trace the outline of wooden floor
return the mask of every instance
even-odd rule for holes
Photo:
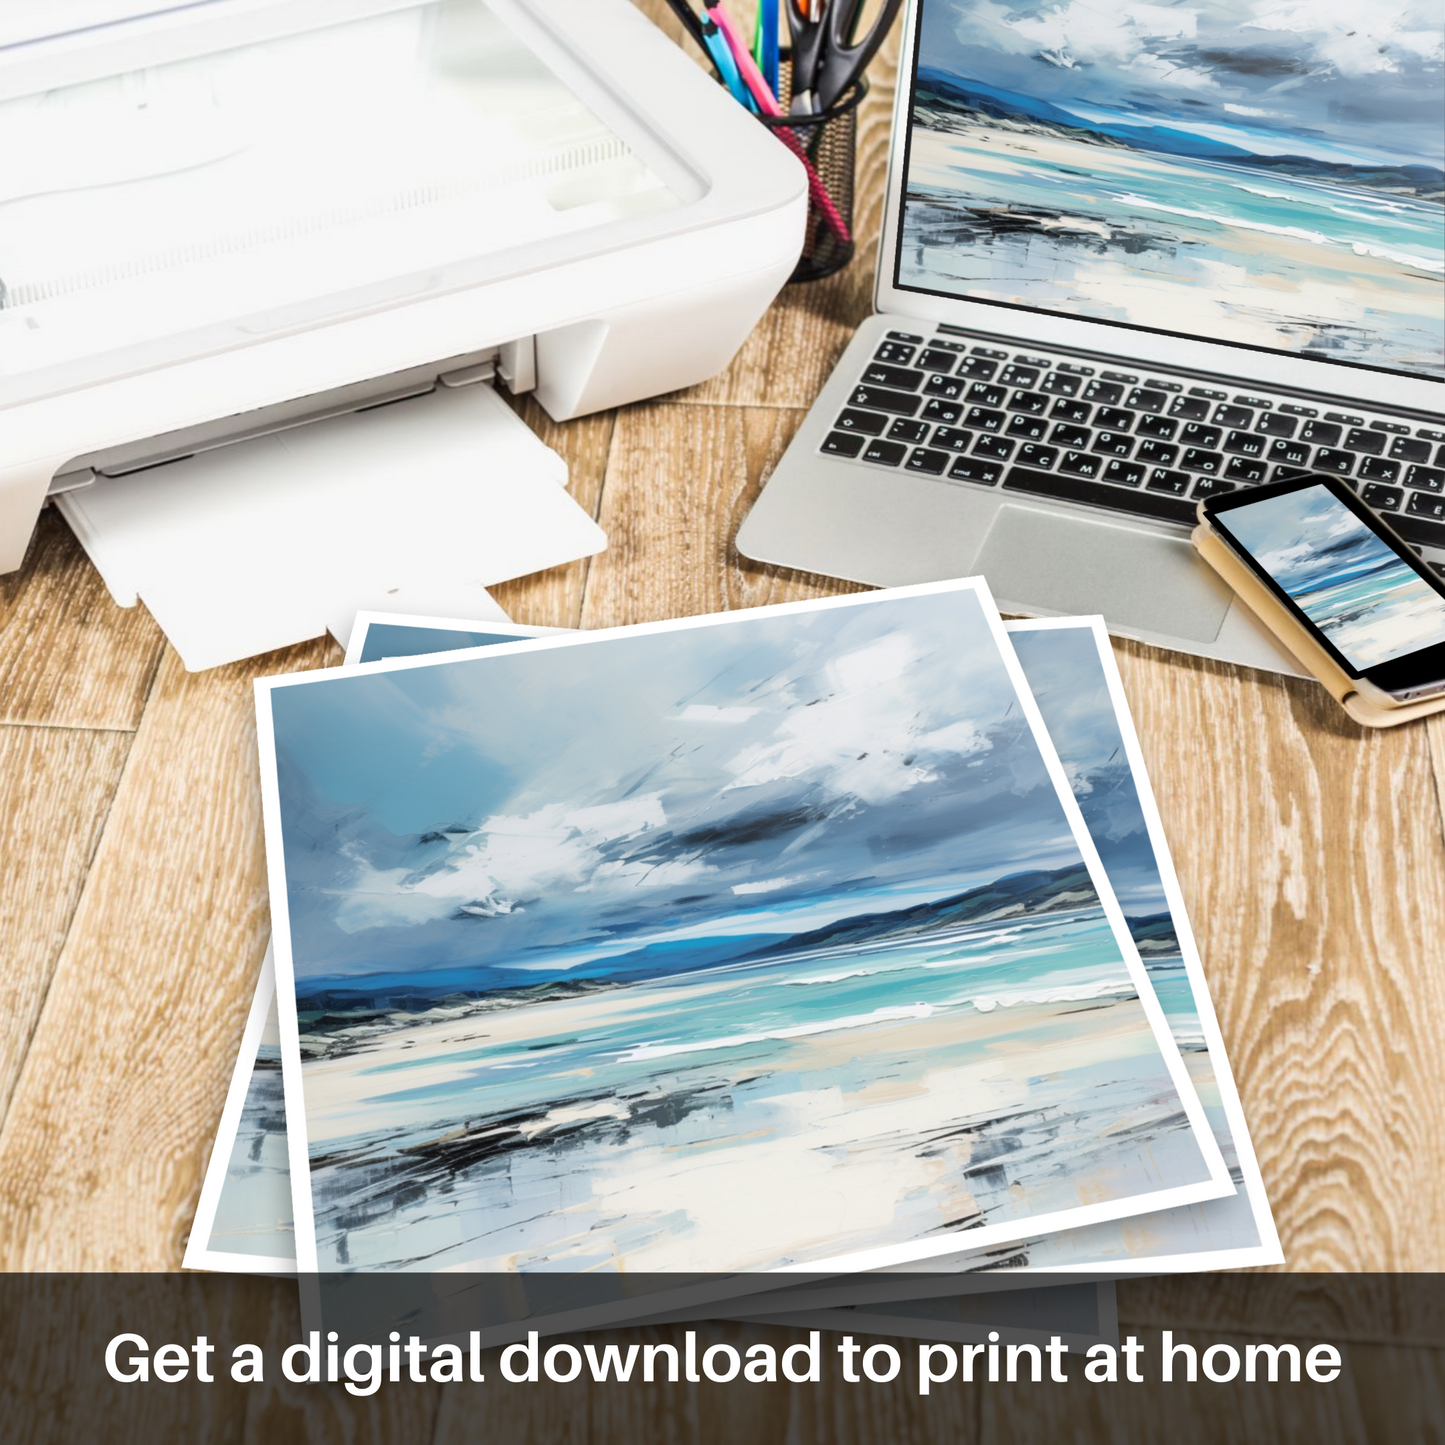
[[[45,512],[23,569],[0,582],[0,1270],[161,1270],[178,1268],[268,930],[250,680],[257,675],[336,664],[340,651],[324,640],[201,675],[187,674],[143,608],[117,609],[59,516]],[[1119,659],[1291,1271],[1445,1269],[1445,891],[1445,719],[1372,734],[1353,726],[1316,686],[1118,643]],[[869,308],[874,252],[870,242],[843,276],[786,291],[725,374],[688,392],[558,426],[524,400],[520,409],[571,465],[571,491],[608,532],[609,549],[595,559],[495,589],[517,621],[592,628],[831,594],[844,584],[744,563],[731,546],[734,533],[854,326]],[[886,64],[864,109],[859,158],[860,231],[877,235],[891,90]],[[820,1425],[788,1438],[830,1438]]]

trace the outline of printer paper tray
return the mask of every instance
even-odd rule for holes
[[[479,618],[498,615],[486,586],[597,552],[606,545],[603,531],[565,492],[566,467],[487,385],[472,384],[274,433],[64,493],[55,499],[121,606],[144,600],[190,670],[208,668],[313,638],[329,630],[345,644],[355,612],[362,609]]]

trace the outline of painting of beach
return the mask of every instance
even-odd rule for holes
[[[1354,668],[1364,670],[1445,642],[1445,599],[1324,486],[1313,486],[1231,510],[1222,517],[1223,524]]]
[[[1040,1232],[1230,1192],[1228,1174],[1102,877],[982,600],[972,584],[948,584],[575,642],[549,642],[267,686],[259,712],[276,764],[269,805],[280,820],[288,942],[277,969],[294,1001],[310,1219],[320,1269],[726,1270],[923,1259],[1035,1225]]]
[[[1362,18],[1354,8],[1281,6],[1270,0],[1220,0],[1210,5],[1138,5],[1105,12],[1076,0],[1042,9],[1013,0],[924,0],[896,274],[897,285],[1436,376],[1445,375],[1445,175],[1442,169],[1442,39],[1436,10],[1416,0]]]

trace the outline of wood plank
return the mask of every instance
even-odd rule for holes
[[[607,412],[557,424],[530,395],[506,399],[540,438],[566,460],[569,470],[568,492],[594,519],[598,517],[612,437],[614,412]],[[515,621],[539,626],[578,627],[584,589],[592,559],[587,558],[489,588],[493,596]]]
[[[906,1369],[893,1384],[844,1384],[836,1368],[838,1336],[823,1332],[821,1383],[667,1382],[663,1377],[650,1384],[597,1384],[587,1375],[572,1384],[507,1384],[500,1375],[497,1351],[484,1354],[485,1385],[447,1388],[432,1445],[456,1445],[476,1439],[525,1440],[531,1445],[569,1445],[590,1441],[628,1441],[632,1445],[729,1445],[743,1439],[754,1445],[946,1445],[971,1445],[979,1439],[975,1401],[968,1397],[920,1399]],[[696,1325],[699,1357],[713,1343],[727,1343],[742,1353],[755,1344],[768,1343],[779,1356],[788,1346],[807,1341],[805,1332],[774,1327],[717,1322]],[[684,1329],[666,1325],[601,1331],[568,1339],[576,1345],[614,1343],[622,1346],[670,1343],[681,1353]],[[913,1355],[905,1341],[904,1360]]]
[[[618,414],[600,520],[609,535],[609,550],[594,560],[587,585],[582,625],[591,629],[863,590],[837,580],[744,563],[732,546],[736,531],[802,417],[797,411],[656,403],[627,408]]]
[[[206,673],[188,674],[168,648],[117,792],[0,1135],[0,1268],[132,1270],[178,1268],[268,930],[251,678],[339,660],[335,645],[315,643]]]
[[[1445,974],[1438,965],[1445,930],[1445,854],[1426,729],[1367,730],[1355,726],[1317,685],[1121,643],[1115,647],[1287,1257],[1290,1269],[1404,1270],[1445,1268],[1445,1076],[1437,1064],[1445,1020]]]
[[[0,1121],[7,1109],[131,744],[129,732],[0,726],[0,856],[5,859],[6,887],[0,893],[0,928],[5,965],[0,971]]]
[[[98,574],[55,508],[44,509],[22,569],[0,577],[0,722],[96,729],[135,730],[163,645],[160,631],[143,606],[124,610],[115,605]]]
[[[1087,1383],[1078,1363],[1071,1364],[1069,1385],[999,1384],[981,1386],[983,1417],[981,1439],[988,1445],[1017,1441],[1099,1442],[1103,1445],[1216,1445],[1222,1441],[1268,1441],[1275,1445],[1372,1445],[1431,1437],[1393,1431],[1420,1401],[1439,1399],[1438,1382],[1432,1387],[1429,1376],[1440,1367],[1432,1352],[1410,1352],[1360,1345],[1347,1347],[1346,1371],[1328,1386],[1309,1382],[1212,1383],[1200,1374],[1192,1385],[1184,1379],[1181,1359],[1178,1376],[1168,1385],[1159,1379],[1158,1334],[1121,1319],[1120,1335],[1137,1334],[1146,1344],[1141,1383],[1112,1386]],[[1247,1345],[1265,1342],[1255,1335],[1175,1330],[1174,1338],[1201,1351],[1218,1342],[1242,1352]],[[1391,1382],[1410,1385],[1418,1394],[1408,1405],[1381,1407],[1380,1391]]]

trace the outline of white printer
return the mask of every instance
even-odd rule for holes
[[[298,499],[304,476],[328,470],[330,515],[346,510],[352,465],[388,455],[412,460],[362,479],[343,536],[291,537],[291,553],[251,559],[268,586],[308,556],[318,599],[360,551],[374,572],[344,603],[432,613],[454,602],[429,582],[464,558],[471,587],[597,549],[601,534],[471,565],[496,532],[493,504],[514,477],[546,472],[508,430],[520,425],[498,397],[475,398],[498,379],[562,420],[689,385],[723,369],[790,273],[802,243],[808,191],[799,162],[625,0],[51,0],[9,5],[0,19],[0,573],[18,567],[45,498],[56,495],[121,602],[143,597],[156,613],[195,606],[196,578],[231,565],[229,608],[247,574],[227,549],[316,524]],[[185,657],[192,667],[246,654],[240,640]],[[166,603],[167,569],[183,551],[191,576]],[[292,617],[265,636],[279,646],[300,625]]]

